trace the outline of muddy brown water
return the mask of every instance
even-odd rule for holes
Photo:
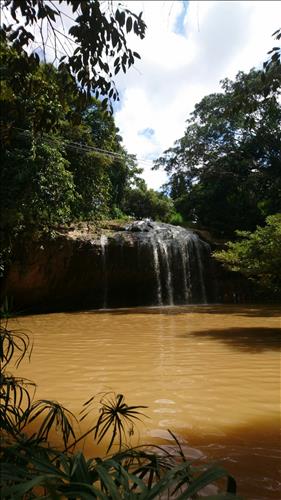
[[[222,464],[237,478],[239,493],[248,499],[270,500],[280,498],[281,477],[280,426],[280,341],[281,325],[280,310],[276,307],[246,306],[183,306],[185,307],[142,308],[26,316],[13,320],[13,327],[30,332],[34,342],[31,362],[23,361],[16,372],[21,375],[33,380],[38,384],[36,398],[57,399],[77,415],[85,401],[95,394],[110,391],[125,394],[128,404],[147,405],[144,411],[147,416],[134,434],[133,444],[146,442],[173,445],[167,429],[171,429],[179,438],[187,455],[196,459],[203,457],[209,461]],[[84,446],[86,453],[96,455],[104,452],[89,439]],[[82,432],[91,422],[91,415],[82,426]]]

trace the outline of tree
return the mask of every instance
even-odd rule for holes
[[[147,189],[145,184],[141,187],[127,189],[122,206],[123,211],[127,214],[139,219],[146,218],[151,218],[155,220],[159,220],[165,222],[169,222],[175,214],[173,203],[171,199],[162,194],[157,192],[152,189]]]
[[[2,154],[2,164],[0,182],[1,212],[1,227],[8,233],[15,232],[37,226],[38,228],[68,221],[71,215],[71,207],[76,195],[73,177],[68,168],[68,163],[61,153],[59,145],[55,146],[45,143],[35,144],[35,149],[31,147],[31,139],[23,133],[19,133],[16,142],[11,144],[11,148]]]
[[[41,52],[46,62],[46,51],[51,48],[54,53],[54,59],[59,61],[59,66],[64,68],[70,75],[75,76],[83,95],[89,97],[93,92],[104,97],[103,102],[106,108],[109,99],[118,100],[118,93],[112,77],[121,70],[125,73],[134,63],[136,58],[140,58],[139,54],[128,47],[126,35],[131,32],[142,39],[145,35],[146,26],[142,18],[142,13],[136,15],[119,4],[116,8],[112,2],[101,2],[97,0],[59,0],[46,2],[45,0],[5,0],[1,6],[2,14],[7,20],[3,25],[3,34],[10,44],[17,50],[25,49],[27,54],[39,64],[38,46],[34,52],[35,42],[40,45]],[[64,21],[71,21],[69,29],[64,29]]]
[[[58,124],[70,110],[71,105],[75,105],[78,96],[77,87],[73,78],[69,77],[69,81],[67,86],[64,76],[63,71],[59,72],[50,64],[37,64],[36,58],[27,55],[24,51],[16,50],[9,46],[4,36],[0,38],[1,61],[1,129],[2,143],[5,147],[11,137],[16,132],[15,128],[29,129],[34,136],[57,129]],[[69,93],[69,84],[73,87]],[[64,86],[64,96],[62,91]],[[71,99],[75,102],[71,104]]]
[[[218,251],[214,253],[215,258],[221,262],[228,269],[239,272],[257,283],[262,287],[270,290],[274,292],[281,292],[281,213],[266,217],[266,225],[263,227],[258,226],[254,232],[237,231],[238,241],[227,243],[227,250]]]
[[[116,126],[112,116],[103,112],[101,105],[98,101],[94,101],[91,106],[87,109],[83,115],[83,123],[89,126],[91,130],[92,144],[102,150],[111,152],[106,156],[100,154],[99,159],[103,159],[107,166],[107,173],[109,181],[108,201],[110,213],[114,212],[115,208],[120,209],[124,198],[126,189],[136,182],[138,182],[139,175],[143,170],[137,167],[135,156],[128,154],[122,143],[122,138],[119,134],[119,130]]]
[[[1,228],[9,235],[36,224],[38,228],[47,225],[53,224],[67,220],[71,214],[71,207],[76,195],[73,177],[69,169],[69,163],[65,155],[62,139],[57,134],[43,138],[43,134],[57,131],[61,123],[69,113],[71,104],[75,106],[75,98],[77,94],[69,92],[66,86],[63,98],[61,98],[63,84],[60,79],[62,75],[51,65],[38,65],[23,52],[17,51],[9,47],[5,41],[1,40],[1,88],[0,99],[2,115],[1,126],[1,142],[0,146],[1,158]]]
[[[167,151],[157,160],[155,168],[164,167],[170,177],[165,189],[174,200],[176,209],[187,220],[209,228],[221,236],[232,236],[235,229],[253,230],[257,224],[262,224],[267,215],[280,211],[281,207],[281,120],[280,91],[281,75],[279,65],[273,64],[267,72],[252,70],[247,74],[239,72],[234,82],[226,79],[222,82],[223,92],[204,97],[191,115],[184,136],[176,142],[175,146]]]

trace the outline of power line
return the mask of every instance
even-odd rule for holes
[[[135,155],[127,153],[127,154],[118,153],[116,152],[96,147],[73,141],[67,141],[69,142],[64,142],[64,146],[78,151],[89,152],[94,152],[99,154],[103,156],[111,157],[124,160],[130,157],[134,157]],[[148,166],[153,166],[153,160],[149,160],[144,158],[140,158],[136,157],[136,161],[139,163],[145,164]],[[47,142],[54,144],[56,143],[56,140],[49,135],[45,133],[44,138]],[[15,126],[15,129],[28,134],[31,134],[31,131],[27,129],[23,129]]]

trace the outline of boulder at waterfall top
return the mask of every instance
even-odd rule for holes
[[[146,220],[136,221],[135,221],[124,227],[126,231],[139,232],[148,232],[154,230],[156,226],[156,223],[155,223],[149,219],[144,219]]]
[[[60,231],[52,238],[43,237],[36,241],[34,239],[19,241],[14,251],[13,260],[2,287],[2,294],[12,297],[15,309],[22,312],[34,310],[40,311],[141,306],[159,306],[179,304],[203,303],[217,301],[216,281],[210,251],[210,246],[199,238],[193,231],[167,224],[147,220],[121,224],[109,223],[102,230],[85,223]]]

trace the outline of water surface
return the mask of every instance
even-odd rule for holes
[[[140,427],[134,441],[171,443],[167,428],[179,435],[188,455],[196,458],[205,455],[209,461],[218,461],[237,477],[240,493],[249,499],[269,500],[279,498],[280,480],[280,317],[278,309],[273,307],[206,306],[131,309],[42,315],[17,318],[17,327],[33,333],[34,345],[31,363],[23,362],[17,370],[20,374],[38,382],[37,397],[57,400],[77,414],[86,400],[94,394],[111,390],[125,395],[128,404],[147,405],[145,412],[148,417]],[[97,453],[97,449],[89,442],[86,449]]]

